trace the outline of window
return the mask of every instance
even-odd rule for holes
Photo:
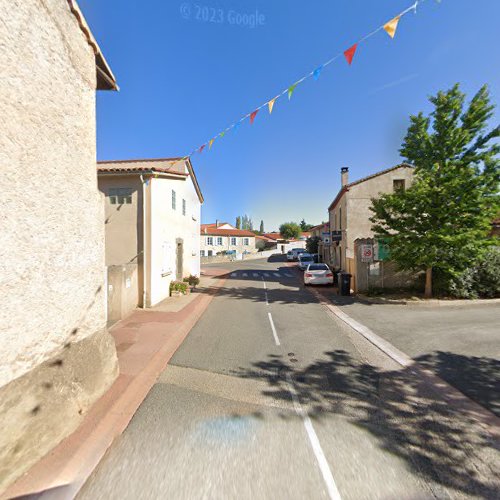
[[[249,238],[244,238],[243,242],[245,246],[249,246]]]
[[[130,188],[109,188],[108,195],[110,200],[110,204],[120,204],[118,205],[127,204],[132,204],[132,194],[133,190]]]
[[[213,251],[212,250],[208,250],[208,255],[209,257],[213,256]]]
[[[186,214],[186,201],[184,198],[182,201],[182,215],[185,216]]]
[[[231,244],[232,246],[236,246],[237,244],[237,238],[235,237],[231,237]]]
[[[399,191],[404,191],[405,189],[405,180],[403,179],[394,179],[393,182],[393,190],[394,192]]]
[[[175,190],[172,190],[172,209],[175,210],[176,210],[176,194]]]
[[[213,237],[209,236],[210,237],[207,237],[206,241],[207,245],[213,245]]]
[[[342,230],[342,211],[340,207],[339,210],[339,230]]]
[[[200,250],[200,255],[201,257],[205,257],[205,250]]]
[[[218,246],[222,246],[223,242],[223,241],[222,237],[217,237],[217,244]]]

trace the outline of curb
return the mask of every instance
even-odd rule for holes
[[[455,299],[451,300],[433,299],[412,300],[404,299],[390,299],[369,297],[363,294],[357,294],[355,297],[372,304],[385,305],[398,305],[415,306],[419,307],[423,306],[432,307],[457,307],[483,305],[500,305],[500,299],[497,298],[493,299]]]
[[[217,274],[218,281],[213,285],[213,291],[200,297],[197,303],[193,302],[185,307],[193,306],[188,319],[180,324],[178,329],[152,357],[144,368],[134,377],[121,370],[120,374],[112,386],[93,406],[82,423],[75,432],[66,438],[0,495],[1,500],[22,497],[51,500],[63,500],[74,499],[114,441],[127,427],[137,410],[144,400],[174,354],[203,314],[224,283],[226,278]]]
[[[337,306],[332,304],[322,295],[317,290],[311,289],[310,292],[319,300],[320,304],[325,307],[341,320],[401,366],[409,369],[423,380],[424,383],[450,405],[454,407],[467,409],[474,419],[483,426],[493,439],[500,441],[500,418],[462,393],[457,389],[431,371],[422,367],[409,356],[395,347],[389,342],[379,336],[367,327],[358,322],[345,313]]]

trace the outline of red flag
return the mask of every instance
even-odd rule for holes
[[[351,65],[353,58],[357,49],[357,43],[355,44],[344,52],[344,55],[349,65]]]
[[[202,145],[199,149],[199,151],[198,149],[199,153],[202,153],[206,145]]]
[[[256,110],[250,114],[250,124],[254,124],[253,123],[259,110]]]

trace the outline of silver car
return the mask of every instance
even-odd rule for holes
[[[303,253],[298,256],[299,268],[304,271],[305,271],[310,264],[314,264],[314,259],[312,255],[308,253]]]

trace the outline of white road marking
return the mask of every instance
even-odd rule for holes
[[[259,277],[259,274],[257,273],[253,273],[253,277]]]
[[[272,317],[271,313],[269,311],[268,315],[272,330],[275,342],[277,346],[280,346],[280,341],[278,337],[274,323]]]
[[[287,373],[286,377],[296,413],[301,417],[311,445],[316,458],[326,486],[330,499],[335,500],[341,500],[340,494],[335,482],[327,460],[322,448],[318,437],[315,431],[311,420],[307,413],[302,406],[298,397],[291,375]]]
[[[280,274],[276,272],[274,273],[273,273],[275,277],[280,277]]]
[[[231,272],[231,277],[234,277],[238,275],[236,274],[238,273],[234,272],[232,274]]]
[[[265,295],[266,305],[269,306],[268,297],[267,286],[265,281],[263,277],[262,278],[263,284],[265,292]]]
[[[292,275],[287,273],[286,275],[285,273],[285,277],[288,278],[292,278],[293,276]]]
[[[248,275],[247,273],[243,273],[243,275],[241,275],[245,278],[249,276]]]
[[[265,278],[266,277],[267,277],[271,276],[267,273],[264,273]]]

